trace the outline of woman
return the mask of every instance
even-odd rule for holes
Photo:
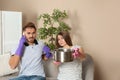
[[[72,62],[66,62],[62,63],[58,62],[53,62],[57,65],[59,65],[59,69],[58,78],[57,76],[58,80],[82,80],[82,65],[81,60],[85,59],[85,55],[81,47],[81,46],[76,45],[74,46],[73,46],[70,35],[69,34],[67,31],[61,31],[63,32],[59,32],[56,37],[56,44],[57,48],[60,48],[73,49],[74,51],[73,55],[74,59]]]

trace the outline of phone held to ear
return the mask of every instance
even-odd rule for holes
[[[25,36],[25,33],[23,31],[22,35]]]
[[[30,45],[26,42],[24,42],[25,47],[26,46],[28,46]],[[26,37],[25,36],[25,33],[23,31],[22,36]]]

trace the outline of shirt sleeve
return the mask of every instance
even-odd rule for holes
[[[43,48],[45,45],[45,43],[41,40],[38,42],[41,48],[42,51],[43,49]],[[46,54],[44,53],[42,52],[42,54]]]

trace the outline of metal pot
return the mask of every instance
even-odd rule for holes
[[[53,57],[54,60],[60,62],[68,62],[73,61],[73,55],[72,57],[73,50],[69,49],[60,48],[53,51],[54,52]]]

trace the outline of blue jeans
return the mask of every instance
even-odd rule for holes
[[[33,75],[34,76],[21,76],[11,79],[8,80],[46,80],[45,77]]]

